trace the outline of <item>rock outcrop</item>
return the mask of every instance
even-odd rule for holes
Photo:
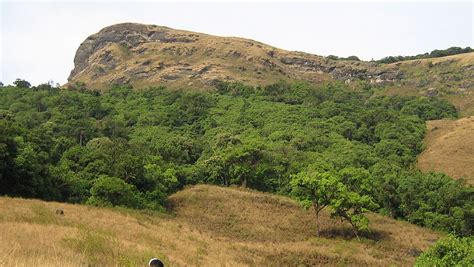
[[[227,81],[238,81],[251,85],[266,85],[282,80],[304,80],[315,83],[330,80],[339,80],[350,83],[357,80],[364,80],[370,83],[379,85],[392,84],[402,81],[412,87],[421,87],[425,89],[440,86],[429,81],[441,80],[433,70],[447,68],[457,63],[457,59],[442,60],[429,64],[422,60],[399,62],[393,64],[348,60],[339,60],[300,52],[288,51],[270,46],[253,40],[233,37],[221,37],[169,28],[161,26],[130,23],[123,23],[107,27],[90,36],[79,46],[74,59],[74,67],[68,79],[70,85],[85,84],[87,88],[105,89],[114,84],[131,84],[136,88],[161,85],[177,87],[210,88],[216,80]],[[462,69],[467,73],[473,73],[471,59]],[[425,79],[420,79],[419,68],[428,75]],[[465,83],[459,86],[467,89],[471,83]],[[428,77],[431,72],[434,79]],[[411,70],[416,68],[416,73]]]
[[[129,83],[137,87],[165,84],[169,86],[183,86],[191,84],[204,87],[209,86],[216,80],[239,81],[254,85],[263,85],[282,80],[291,80],[298,79],[316,82],[332,79],[348,81],[356,79],[376,80],[380,82],[397,79],[403,76],[398,70],[380,70],[375,63],[333,60],[323,57],[300,52],[290,52],[251,40],[232,37],[220,37],[204,34],[172,29],[167,27],[132,23],[111,25],[88,37],[79,47],[74,58],[74,67],[68,79],[70,84],[78,83],[85,84],[89,87],[106,88],[112,84]]]

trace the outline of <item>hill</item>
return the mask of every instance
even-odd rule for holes
[[[141,266],[152,256],[162,257],[169,266],[229,265],[234,266],[276,265],[295,266],[299,265],[338,264],[390,266],[412,264],[416,255],[441,236],[429,230],[374,214],[370,216],[375,234],[358,242],[345,236],[349,226],[332,220],[325,213],[322,220],[325,231],[323,238],[315,238],[314,233],[315,226],[312,212],[304,210],[289,198],[241,189],[199,185],[180,191],[169,198],[172,215],[142,212],[117,208],[113,209],[4,197],[0,198],[0,234],[2,238],[0,245],[0,265],[11,266],[19,265],[44,266],[88,266],[92,265],[107,266]],[[55,214],[56,209],[63,209],[64,215]]]
[[[174,87],[210,87],[215,80],[232,81],[240,81],[250,85],[270,84],[280,80],[290,80],[299,79],[317,82],[329,79],[333,76],[348,80],[352,76],[365,75],[367,68],[354,61],[337,61],[301,52],[290,52],[248,39],[229,37],[221,37],[205,34],[173,29],[161,26],[130,23],[123,23],[107,27],[95,34],[88,37],[79,47],[74,60],[75,66],[69,78],[70,83],[83,82],[90,86],[100,88],[116,83],[121,84],[128,83],[138,87],[161,84]],[[389,74],[379,73],[383,76],[396,76],[397,73]]]
[[[444,172],[455,178],[465,178],[468,183],[474,184],[474,141],[472,137],[474,136],[474,118],[473,116],[456,120],[438,120],[427,122],[427,133],[425,142],[427,147],[418,159],[418,166],[421,170],[428,171],[433,171]]]
[[[364,81],[378,87],[380,94],[391,94],[436,96],[450,100],[463,115],[474,115],[473,95],[474,81],[474,52],[450,56],[402,61],[389,64],[325,57],[302,52],[288,51],[252,40],[233,37],[222,37],[159,26],[133,23],[122,23],[107,27],[90,36],[79,46],[74,59],[74,67],[69,77],[67,86],[105,90],[113,84],[129,84],[137,88],[162,85],[173,88],[190,88],[199,90],[213,88],[216,81],[236,81],[255,86],[272,84],[281,80],[291,81],[302,80],[312,83],[334,80],[341,80],[349,84],[358,81]]]
[[[357,81],[365,81],[376,88],[376,95],[391,95],[422,96],[445,99],[454,104],[461,116],[474,115],[474,52],[443,57],[408,60],[388,64],[350,60],[340,60],[299,52],[292,52],[270,46],[253,40],[231,37],[221,37],[158,26],[129,23],[111,25],[88,37],[79,47],[74,60],[75,66],[70,75],[68,86],[103,90],[109,88],[111,84],[129,84],[137,88],[160,85],[165,85],[171,88],[191,88],[197,90],[205,90],[213,87],[217,81],[238,81],[248,85],[269,85],[281,80],[303,80],[313,83],[334,80],[342,80],[349,84],[357,84]],[[467,159],[458,161],[453,165],[447,163],[439,164],[441,160],[434,160],[430,162],[439,166],[436,170],[452,173],[449,168],[469,170],[470,166],[464,166],[461,162],[467,162],[474,156],[467,153]],[[444,154],[442,150],[428,142],[428,149],[432,155]],[[425,166],[422,156],[421,166]],[[472,146],[467,149],[472,151]]]
[[[400,71],[406,75],[404,79],[397,83],[387,84],[379,93],[386,95],[403,95],[435,97],[439,97],[445,99],[454,104],[461,116],[470,116],[474,115],[474,53],[466,53],[444,57],[413,60],[394,63],[389,65],[397,65]]]

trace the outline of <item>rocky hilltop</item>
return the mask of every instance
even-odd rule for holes
[[[107,85],[128,83],[139,87],[160,84],[166,84],[170,86],[188,86],[192,85],[209,86],[216,80],[231,81],[240,81],[248,84],[257,85],[272,83],[279,80],[292,80],[297,79],[318,82],[330,79],[343,80],[349,82],[354,79],[368,79],[375,83],[403,79],[403,73],[395,66],[383,65],[375,63],[345,60],[336,60],[301,52],[292,52],[276,48],[253,40],[231,37],[219,37],[205,34],[173,29],[161,26],[130,23],[124,23],[107,27],[95,34],[88,37],[80,46],[74,59],[75,66],[69,77],[69,82],[84,82],[89,86],[101,88]]]
[[[331,80],[341,80],[349,84],[360,79],[378,86],[381,94],[424,95],[430,97],[442,97],[454,103],[462,115],[474,115],[474,53],[468,53],[436,58],[410,60],[387,64],[371,61],[344,60],[281,49],[252,40],[233,37],[221,37],[160,26],[131,23],[123,23],[107,27],[90,36],[79,46],[74,59],[75,66],[68,79],[68,86],[84,86],[93,89],[106,89],[115,84],[130,84],[135,88],[162,85],[173,88],[185,88],[202,89],[211,88],[216,81],[238,81],[250,85],[266,85],[282,80],[302,80],[314,83]]]

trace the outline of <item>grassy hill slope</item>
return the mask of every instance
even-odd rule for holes
[[[446,120],[431,121],[427,123],[427,135],[425,139],[426,149],[419,157],[418,166],[422,171],[434,171],[443,172],[455,178],[464,177],[469,183],[474,184],[474,142],[472,138],[474,134],[474,85],[474,52],[438,58],[413,60],[389,64],[398,66],[407,76],[400,82],[385,86],[379,93],[386,95],[404,95],[436,97],[445,99],[455,106],[460,116],[465,118],[456,121]]]
[[[426,248],[441,235],[407,223],[393,220],[375,214],[370,216],[374,233],[360,241],[349,238],[349,226],[332,220],[324,213],[322,221],[324,231],[322,238],[315,238],[313,212],[304,210],[289,198],[240,189],[201,185],[183,190],[169,197],[172,215],[142,212],[120,209],[110,209],[35,200],[28,200],[4,197],[0,198],[0,266],[118,266],[143,266],[149,258],[156,256],[162,258],[168,266],[213,266],[225,264],[232,266],[286,266],[327,264],[334,265],[342,264],[383,266],[396,265],[411,265],[415,255]],[[55,215],[56,208],[64,210],[64,215]]]
[[[447,100],[455,106],[462,117],[474,115],[474,53],[461,54],[437,58],[431,58],[405,61],[390,64],[388,65],[398,69],[404,73],[404,78],[397,82],[391,84],[387,84],[379,93],[389,95],[413,95],[417,96],[422,95],[430,97],[439,97]]]
[[[455,178],[465,178],[469,184],[474,184],[474,138],[474,116],[455,120],[438,120],[428,122],[427,127],[426,143],[427,147],[425,151],[418,157],[418,166],[421,170],[428,171],[433,171],[444,172]]]

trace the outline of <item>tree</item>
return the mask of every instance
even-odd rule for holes
[[[239,145],[233,146],[225,150],[226,156],[226,161],[230,167],[229,171],[234,183],[239,183],[242,187],[246,187],[250,184],[253,184],[256,177],[257,166],[261,161],[263,157],[262,151],[263,147],[260,143],[256,142],[252,142]]]
[[[352,227],[353,232],[359,240],[359,232],[363,230],[369,230],[368,226],[369,222],[368,218],[363,214],[369,211],[375,209],[379,206],[371,199],[373,198],[367,195],[362,195],[356,192],[350,191],[345,185],[339,188],[337,193],[336,198],[331,201],[330,206],[332,210],[331,217],[335,218],[339,218],[348,222]]]
[[[332,203],[338,196],[338,192],[343,185],[337,178],[328,172],[300,172],[292,177],[290,182],[293,194],[297,197],[304,207],[308,208],[312,206],[315,212],[316,218],[317,236],[320,236],[320,232],[319,215],[321,211]]]
[[[369,211],[377,209],[378,205],[374,201],[371,195],[372,189],[371,178],[369,172],[362,168],[347,167],[338,172],[340,178],[344,186],[339,188],[340,190],[337,198],[331,204],[332,211],[331,216],[340,218],[351,224],[353,231],[357,238],[360,230],[368,230],[369,219],[363,214]]]
[[[177,190],[179,183],[176,170],[173,168],[164,169],[167,168],[159,165],[161,163],[162,163],[160,159],[156,159],[149,163],[144,166],[145,170],[142,184],[144,183],[146,184],[146,188],[142,185],[142,191],[146,191],[145,197],[147,201],[147,207],[154,209],[158,209],[162,208],[165,203],[166,197]]]
[[[15,160],[18,153],[18,145],[15,141],[15,137],[18,133],[17,129],[13,126],[11,121],[5,120],[0,120],[0,194],[4,194],[11,193],[16,191],[15,187],[17,183],[17,173],[18,171],[16,167]]]
[[[31,85],[28,81],[21,79],[16,79],[13,83],[16,87],[21,88],[30,88],[31,86]]]
[[[207,180],[214,183],[220,183],[226,186],[233,184],[237,184],[243,187],[248,187],[257,188],[263,184],[257,179],[261,177],[265,169],[263,165],[265,147],[261,141],[251,136],[246,138],[226,133],[216,135],[214,144],[210,151],[210,155],[200,162],[200,166],[203,171],[207,173]]]
[[[347,60],[360,61],[360,60],[357,56],[353,55],[351,56],[350,56],[346,58]]]
[[[91,197],[87,200],[87,204],[99,206],[121,206],[135,208],[141,208],[143,203],[139,200],[138,193],[133,185],[128,184],[119,178],[102,175],[95,182],[93,186],[90,191]]]
[[[313,206],[316,215],[317,235],[320,236],[319,214],[323,209],[329,206],[331,209],[331,217],[347,221],[351,226],[356,237],[359,238],[359,231],[364,230],[368,230],[369,219],[364,215],[367,211],[377,209],[377,205],[370,196],[366,194],[369,186],[368,172],[355,168],[345,168],[337,174],[333,174],[329,171],[317,172],[301,172],[292,177],[291,184],[293,193],[305,207]]]

